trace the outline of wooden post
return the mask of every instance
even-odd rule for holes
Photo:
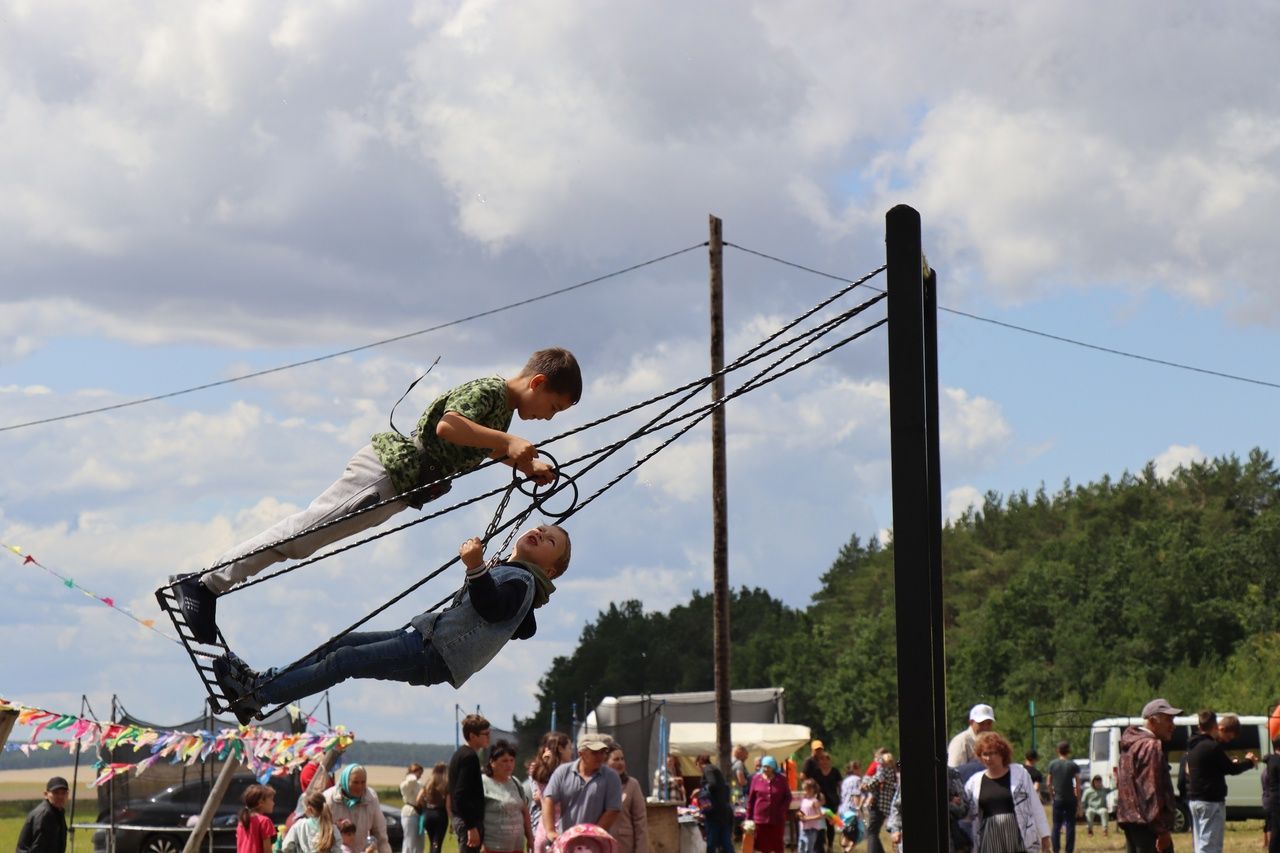
[[[900,204],[886,215],[893,529],[900,758],[903,826],[909,828],[912,849],[948,850],[947,775],[944,734],[946,721],[937,718],[945,691],[943,673],[940,575],[937,497],[937,429],[929,423],[936,418],[936,367],[930,368],[927,361],[936,358],[936,347],[928,340],[920,217],[914,209]],[[932,375],[934,402],[929,402]]]
[[[20,714],[15,710],[0,711],[0,750],[1,752]]]
[[[185,844],[182,853],[197,853],[214,816],[230,785],[232,778],[241,765],[239,758],[228,756],[199,815],[195,826]]]
[[[729,773],[731,745],[731,718],[728,559],[727,550],[727,476],[725,443],[726,423],[724,406],[718,406],[711,413],[713,537],[713,640],[717,759],[718,765],[725,774]],[[710,305],[710,352],[712,373],[717,374],[724,369],[723,259],[722,220],[713,215],[709,217]],[[712,383],[712,397],[716,402],[724,398],[725,386],[723,376],[716,375]]]
[[[324,777],[331,777],[333,767],[336,763],[341,751],[338,747],[333,747],[326,752],[321,765]],[[304,796],[311,793],[322,791],[331,784],[331,780],[322,780],[321,772],[317,772],[313,777],[307,789],[303,792]]]

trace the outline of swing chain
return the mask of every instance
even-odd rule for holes
[[[536,483],[527,491],[521,487],[522,483],[518,470],[513,469],[512,482],[507,488],[487,528],[482,541],[486,547],[501,525],[501,521],[514,491],[518,490],[531,498],[530,505],[514,518],[503,543],[486,562],[487,567],[491,569],[502,561],[524,522],[535,510],[543,511],[542,506],[546,499],[556,492],[559,481],[563,478],[573,485],[575,504],[577,493],[576,481],[567,474],[563,473],[554,457],[544,451],[538,451],[550,460],[555,471],[555,478],[542,494],[538,495],[538,487]]]

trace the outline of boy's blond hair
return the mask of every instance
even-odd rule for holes
[[[574,404],[580,401],[582,390],[582,378],[578,362],[571,352],[564,348],[554,347],[539,350],[533,353],[519,374],[520,377],[528,377],[540,374],[546,377],[546,390],[566,396]]]

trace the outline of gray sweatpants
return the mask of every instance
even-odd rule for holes
[[[293,537],[311,527],[352,512],[357,508],[391,498],[398,493],[371,446],[367,444],[350,459],[341,478],[332,484],[305,509],[279,522],[261,534],[233,548],[218,558],[219,564],[261,547]],[[218,593],[222,593],[279,561],[305,558],[325,546],[373,527],[409,507],[402,501],[395,501],[373,511],[362,513],[349,519],[231,563],[223,568],[203,576],[204,585]]]

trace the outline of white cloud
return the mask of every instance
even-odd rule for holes
[[[1170,446],[1155,457],[1153,461],[1156,475],[1162,479],[1167,479],[1175,473],[1177,469],[1197,462],[1201,462],[1207,459],[1206,455],[1197,445],[1179,445],[1175,444]]]
[[[943,499],[944,509],[944,523],[955,521],[971,508],[980,508],[984,501],[984,496],[978,489],[971,485],[964,485],[948,490]]]
[[[999,403],[982,397],[972,397],[962,388],[945,388],[939,397],[940,443],[945,465],[954,465],[963,469],[989,461],[1006,448],[1012,436],[1012,429],[1004,418]]]
[[[643,601],[646,611],[664,612],[677,605],[688,602],[692,590],[706,587],[705,574],[694,567],[679,568],[657,565],[622,563],[611,574],[579,579],[566,574],[566,580],[559,585],[573,600],[566,612],[571,613],[573,621],[580,625],[593,620],[598,611],[606,610],[610,605],[633,599]]]

